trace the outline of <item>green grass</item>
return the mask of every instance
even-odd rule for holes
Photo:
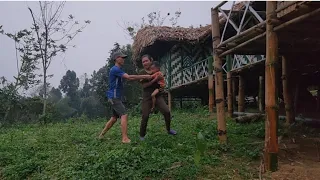
[[[0,179],[24,179],[28,178],[35,179],[206,179],[252,179],[258,177],[257,164],[263,145],[264,126],[262,122],[243,125],[236,124],[231,121],[227,121],[228,145],[219,145],[216,133],[216,121],[208,117],[206,111],[201,110],[193,112],[176,112],[172,121],[172,128],[178,131],[178,136],[169,136],[165,131],[164,121],[160,115],[153,115],[149,120],[148,133],[144,142],[139,142],[139,133],[140,117],[129,117],[129,136],[132,140],[132,144],[121,144],[121,135],[119,122],[106,134],[104,140],[98,140],[97,136],[104,126],[105,120],[85,121],[51,124],[46,126],[34,125],[28,125],[11,128],[0,129]],[[196,138],[199,131],[204,135],[207,146],[204,156],[201,157],[200,165],[196,165],[194,161],[194,155],[196,151]]]

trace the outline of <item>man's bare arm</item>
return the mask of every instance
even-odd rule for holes
[[[129,75],[125,73],[122,77],[128,80],[136,80],[147,79],[151,79],[151,75]]]

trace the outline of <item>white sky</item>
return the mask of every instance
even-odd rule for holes
[[[67,69],[74,70],[79,78],[85,73],[90,75],[95,70],[97,70],[104,65],[114,42],[118,42],[121,46],[132,42],[119,25],[124,21],[131,22],[141,22],[141,18],[154,11],[160,11],[164,14],[169,12],[172,14],[178,9],[182,12],[177,24],[184,27],[204,25],[211,23],[211,7],[215,7],[220,1],[197,1],[193,2],[187,1],[172,2],[166,1],[158,2],[154,1],[146,2],[142,1],[136,2],[113,2],[109,1],[99,2],[80,2],[68,1],[65,6],[64,11],[61,17],[66,19],[69,14],[73,14],[78,21],[91,20],[91,24],[78,35],[72,43],[76,45],[76,48],[71,48],[67,51],[65,60],[64,61],[58,56],[54,61],[49,68],[49,72],[55,76],[48,81],[56,88],[59,84],[60,80],[65,73]],[[10,2],[0,1],[0,23],[5,31],[13,33],[31,26],[32,20],[29,12],[27,8],[29,6],[36,12],[38,9],[38,2],[23,1],[17,2],[14,1]],[[5,76],[8,80],[13,80],[13,77],[16,73],[14,42],[5,36],[0,35],[0,76]]]

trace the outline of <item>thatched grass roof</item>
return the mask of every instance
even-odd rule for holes
[[[208,25],[208,26],[197,28],[172,27],[162,26],[158,27],[154,27],[150,26],[139,30],[136,35],[134,40],[133,47],[133,59],[137,59],[139,55],[143,50],[146,47],[150,46],[156,42],[157,41],[165,41],[170,42],[181,41],[185,41],[192,44],[192,43],[196,43],[200,40],[206,38],[211,35],[211,25]]]
[[[148,47],[152,46],[155,42],[159,41],[166,42],[186,42],[192,44],[194,44],[206,39],[211,36],[211,25],[207,25],[207,26],[196,28],[173,27],[163,26],[151,26],[145,27],[139,30],[136,35],[134,39],[132,50],[133,50],[133,54],[132,59],[135,65],[139,58],[141,53]],[[239,2],[233,6],[233,10],[240,10],[245,7],[244,2]],[[220,16],[219,24],[224,24],[227,19],[222,16]]]

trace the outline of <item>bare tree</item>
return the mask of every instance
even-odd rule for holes
[[[43,100],[43,113],[44,117],[46,114],[47,94],[47,83],[48,79],[54,75],[48,75],[48,70],[53,59],[60,53],[65,53],[70,42],[75,38],[77,34],[81,32],[91,21],[88,20],[84,21],[84,25],[80,25],[79,21],[76,21],[74,16],[70,14],[67,19],[62,20],[61,15],[64,9],[65,1],[57,2],[39,1],[40,15],[37,17],[29,6],[28,8],[30,12],[33,22],[32,28],[31,28],[35,35],[35,38],[33,42],[33,51],[37,53],[36,56],[40,59],[42,66],[43,87],[44,91]]]

